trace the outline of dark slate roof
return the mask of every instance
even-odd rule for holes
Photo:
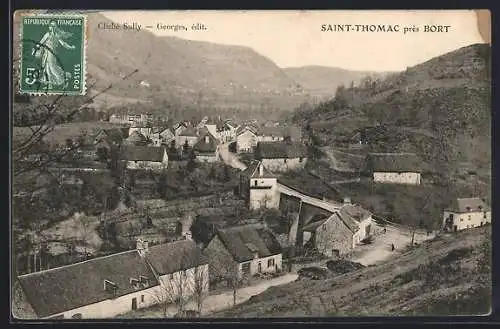
[[[360,222],[370,217],[372,215],[369,211],[358,205],[350,204],[352,205],[346,205],[342,206],[341,210],[357,221]]]
[[[191,127],[188,127],[179,134],[179,136],[194,137],[198,137],[198,135],[195,128]]]
[[[452,206],[446,210],[460,213],[489,211],[492,209],[481,199],[476,197],[474,198],[459,198],[453,201]]]
[[[356,233],[359,229],[359,225],[358,221],[349,214],[345,209],[341,208],[339,211],[335,212],[334,216],[335,215],[342,220],[347,227],[354,233]]]
[[[138,131],[137,130],[133,131],[125,141],[126,144],[131,144],[136,145],[140,144],[143,145],[147,142],[147,138],[142,134]]]
[[[256,249],[260,258],[278,254],[282,252],[280,244],[272,233],[267,228],[257,228],[252,225],[247,225],[223,229],[219,229],[217,235],[237,262],[242,262],[254,259],[254,253],[251,249]]]
[[[421,166],[421,162],[417,155],[413,153],[372,153],[367,155],[365,162],[365,169],[370,172],[420,172],[422,167]]]
[[[120,160],[135,161],[143,161],[162,162],[165,148],[160,147],[136,146],[122,146],[120,149]]]
[[[260,159],[275,159],[290,158],[307,157],[307,148],[303,144],[295,142],[258,142],[256,149],[256,157]]]
[[[286,128],[284,127],[279,127],[281,126],[273,127],[266,126],[259,128],[258,133],[258,134],[264,136],[268,136],[283,137],[287,136],[288,132]]]
[[[257,134],[258,130],[257,128],[251,125],[243,125],[239,127],[238,127],[236,131],[236,135],[239,135],[243,133],[247,130],[251,131],[253,134]]]
[[[138,279],[141,275],[147,277],[150,283],[148,287],[154,286],[158,284],[153,273],[150,268],[140,256],[136,250],[134,250],[97,258],[79,263],[25,275],[19,276],[19,280],[28,300],[39,317],[44,317],[98,302],[112,298],[113,294],[104,290],[104,280],[109,280],[117,285],[116,296],[127,295],[137,290],[130,284],[130,278]],[[144,286],[138,289],[145,289]]]
[[[149,251],[147,252],[146,257],[155,270],[160,275],[171,274],[183,270],[196,267],[200,265],[208,264],[208,258],[204,255],[203,255],[201,250],[192,240],[181,240],[179,241],[149,247]]]
[[[313,220],[302,228],[303,231],[313,232],[316,231],[319,226],[325,223],[330,220],[338,220],[344,223],[347,227],[352,233],[356,233],[359,229],[358,222],[348,214],[341,209],[335,212],[329,216],[320,215],[320,214],[316,215],[316,220],[313,216]]]
[[[196,152],[207,153],[212,153],[216,152],[217,148],[217,141],[213,135],[209,132],[207,132],[200,138],[194,146],[193,148]],[[208,137],[208,144],[206,141],[206,137]]]
[[[272,173],[264,166],[262,164],[261,161],[256,160],[252,160],[250,164],[245,170],[241,172],[241,174],[248,178],[276,178],[276,176]],[[259,165],[263,166],[263,175],[261,176],[260,177]]]

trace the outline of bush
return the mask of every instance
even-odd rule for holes
[[[334,273],[338,274],[342,274],[361,269],[365,267],[361,264],[356,262],[352,262],[347,260],[341,260],[331,260],[326,263],[327,268]]]
[[[326,279],[328,276],[328,270],[324,268],[316,267],[306,267],[298,270],[298,274],[299,278],[308,278],[312,280],[317,280]]]

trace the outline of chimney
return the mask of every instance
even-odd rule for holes
[[[148,242],[139,238],[138,237],[136,244],[136,248],[138,252],[141,257],[144,257],[145,255],[148,251]]]
[[[344,197],[343,202],[344,205],[349,205],[353,204],[351,202],[351,198],[349,197]]]
[[[259,165],[259,175],[261,178],[264,174],[264,170],[263,165],[261,162]]]

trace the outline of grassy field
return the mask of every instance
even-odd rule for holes
[[[491,289],[491,227],[484,227],[449,235],[441,235],[401,254],[401,256],[376,266],[371,266],[349,273],[320,280],[300,279],[296,282],[278,287],[274,287],[229,311],[218,313],[217,317],[275,317],[316,316],[385,316],[440,315],[469,315],[486,314],[490,311]]]

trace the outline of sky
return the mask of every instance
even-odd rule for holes
[[[272,60],[280,67],[297,67],[311,65],[338,67],[352,70],[375,71],[399,71],[467,45],[483,42],[478,30],[474,11],[464,10],[377,11],[373,10],[367,11],[349,11],[138,11],[102,12],[106,17],[118,23],[134,23],[153,26],[149,31],[158,35],[176,36],[184,39],[213,42],[223,44],[248,46]],[[325,24],[380,25],[399,25],[401,32],[322,32],[321,27]],[[424,32],[424,25],[449,25],[448,32]],[[189,31],[176,31],[156,28],[158,23],[165,25],[185,25]],[[208,29],[200,31],[191,30],[192,24],[204,24]],[[403,27],[417,27],[420,31],[403,33]]]

